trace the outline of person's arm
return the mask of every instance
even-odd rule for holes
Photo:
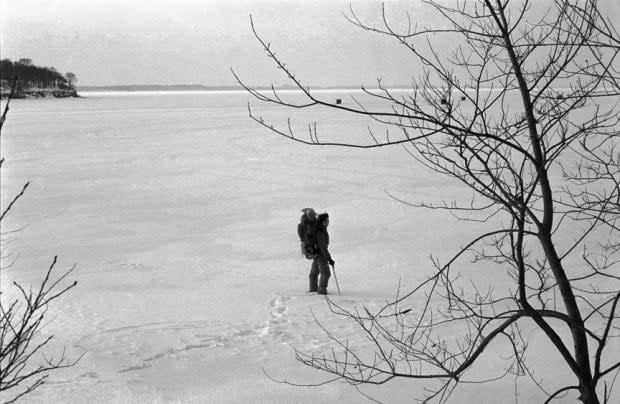
[[[329,242],[327,233],[319,232],[317,235],[317,246],[319,250],[319,254],[324,257],[326,258],[330,265],[332,265],[335,263],[330,254],[328,247]]]

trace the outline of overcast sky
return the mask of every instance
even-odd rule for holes
[[[62,72],[72,71],[78,76],[80,85],[149,84],[185,84],[230,85],[235,83],[228,67],[233,68],[252,84],[286,83],[286,79],[266,57],[251,32],[248,15],[253,14],[257,29],[305,83],[316,85],[373,85],[379,76],[388,84],[406,84],[417,73],[411,57],[393,40],[363,31],[346,21],[343,15],[349,11],[349,3],[366,22],[380,17],[381,2],[373,0],[59,0],[1,0],[1,57],[14,59],[31,58],[35,64],[55,67]],[[387,8],[396,16],[403,16],[402,10],[407,10],[415,21],[436,26],[440,20],[418,1],[387,0]],[[602,0],[615,4],[619,0]]]
[[[55,67],[62,72],[71,71],[77,74],[80,85],[143,84],[184,84],[227,85],[235,83],[228,67],[232,67],[256,84],[285,83],[285,79],[266,58],[251,33],[249,15],[253,15],[258,30],[307,82],[317,85],[373,84],[380,75],[389,83],[407,83],[411,75],[406,54],[392,41],[362,31],[346,21],[343,14],[349,10],[350,0],[171,0],[2,0],[2,58],[31,58],[35,64]],[[352,3],[360,15],[376,18],[380,13],[380,2],[359,0]]]

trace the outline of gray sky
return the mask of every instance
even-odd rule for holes
[[[409,56],[393,41],[360,30],[346,21],[343,15],[349,8],[350,0],[174,0],[2,0],[2,58],[31,58],[35,64],[55,67],[62,72],[71,71],[77,74],[80,85],[143,84],[184,84],[227,85],[235,83],[229,70],[231,66],[254,84],[281,83],[287,82],[264,55],[250,31],[249,14],[253,15],[258,30],[307,82],[316,85],[374,84],[377,77],[382,76],[387,83],[407,83],[411,76]],[[352,1],[360,15],[375,18],[380,14],[380,1]]]
[[[306,84],[319,85],[373,85],[380,76],[386,85],[409,84],[411,77],[419,75],[419,69],[410,55],[392,39],[360,30],[345,20],[343,14],[348,12],[350,3],[365,22],[377,21],[381,11],[381,2],[377,0],[67,0],[0,0],[1,57],[15,60],[23,57],[32,58],[35,64],[55,67],[61,72],[71,71],[78,75],[80,85],[149,84],[186,84],[227,85],[236,84],[228,68],[233,67],[245,80],[254,85],[287,83],[286,79],[265,56],[250,30],[249,14],[253,15],[258,31]],[[418,1],[404,0],[384,0],[389,16],[402,19],[406,9],[414,22],[437,27],[443,20]],[[602,0],[601,5],[617,22],[620,12],[619,0]],[[437,42],[437,48],[444,50],[452,44]],[[537,7],[551,0],[536,0]]]

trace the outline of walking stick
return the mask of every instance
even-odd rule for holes
[[[333,264],[331,265],[333,273],[337,288],[339,296],[340,294],[341,296],[341,292],[337,278],[335,268],[335,264]]]

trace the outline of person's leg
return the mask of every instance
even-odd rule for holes
[[[309,276],[309,291],[312,292],[316,292],[318,289],[318,283],[319,269],[316,257],[315,259],[313,259]]]
[[[327,290],[329,278],[330,278],[331,274],[329,266],[327,262],[318,262],[318,269],[320,274],[319,283],[318,294],[327,294]]]

